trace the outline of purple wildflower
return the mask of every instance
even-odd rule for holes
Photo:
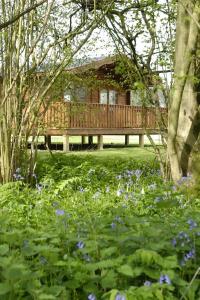
[[[61,209],[58,209],[55,211],[56,215],[61,216],[65,214],[65,211]]]
[[[159,279],[159,283],[162,284],[166,283],[167,284],[171,284],[171,281],[168,275],[164,275],[162,274]]]
[[[115,295],[115,300],[126,300],[126,297],[125,296],[120,294],[121,293],[117,293],[116,297]]]
[[[116,228],[116,223],[112,222],[111,225],[112,230],[113,229]]]
[[[152,282],[151,284],[151,281],[147,280],[144,282],[144,286],[151,286]]]
[[[193,258],[194,258],[195,254],[195,250],[193,249],[191,250],[187,253],[185,254],[183,259],[185,262]]]
[[[91,258],[87,253],[83,255],[83,259],[87,262],[90,262],[91,260]]]
[[[37,185],[36,183],[36,187],[39,193],[42,191],[43,187],[43,185],[38,183]]]
[[[96,296],[93,294],[89,294],[87,299],[90,300],[97,300]]]
[[[172,240],[172,245],[175,247],[177,245],[177,241],[174,237]]]
[[[101,194],[100,190],[99,192],[98,190],[92,197],[94,200],[99,198]]]
[[[138,180],[142,174],[142,170],[137,169],[136,171],[135,169],[135,175]]]
[[[122,195],[123,191],[124,190],[120,189],[119,190],[118,189],[116,193],[119,198],[121,195]]]
[[[83,249],[85,245],[82,241],[79,241],[76,245],[77,248],[79,249]]]
[[[40,258],[40,262],[43,266],[44,265],[48,263],[47,259],[43,256],[41,256]]]
[[[190,219],[186,222],[188,223],[190,227],[188,228],[191,230],[197,227],[197,224],[194,220]]]

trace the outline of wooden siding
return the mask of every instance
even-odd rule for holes
[[[153,130],[158,129],[157,118],[159,112],[157,108],[147,108],[137,107],[125,105],[109,105],[94,103],[70,103],[58,102],[51,105],[41,119],[40,123],[42,128],[45,130],[52,129],[64,130],[71,129],[122,129],[130,128],[133,129],[144,129]],[[160,111],[165,118],[167,114],[166,109],[160,107]]]

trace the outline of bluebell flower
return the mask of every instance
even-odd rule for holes
[[[126,184],[127,188],[131,187],[133,184],[133,182],[130,178],[129,180]]]
[[[94,199],[96,199],[100,197],[101,193],[98,191],[91,197]]]
[[[185,262],[183,258],[180,262],[180,264],[182,267],[185,266]]]
[[[116,216],[114,220],[119,223],[123,223],[122,219],[120,218],[122,217]]]
[[[126,204],[122,204],[122,208],[127,208],[127,205]]]
[[[97,300],[96,296],[93,294],[89,294],[87,299],[90,300]]]
[[[122,175],[117,175],[116,178],[117,179],[119,180],[122,179]]]
[[[120,189],[119,190],[118,189],[116,193],[119,198],[121,195],[122,195],[123,191],[124,190]]]
[[[119,293],[117,293],[116,297],[115,295],[115,300],[126,300],[126,297],[123,295]]]
[[[91,258],[88,254],[84,254],[83,257],[84,260],[88,262],[92,261],[91,260]]]
[[[29,245],[29,240],[24,240],[23,243],[23,248],[27,248]]]
[[[16,173],[20,173],[21,172],[21,168],[17,168],[16,171]]]
[[[157,186],[156,183],[154,183],[150,185],[147,187],[151,190],[155,190]]]
[[[79,190],[81,193],[85,192],[85,189],[82,187],[81,186]]]
[[[171,281],[168,275],[164,275],[162,274],[159,279],[159,283],[162,284],[164,283],[171,284]]]
[[[150,282],[152,281],[146,280],[144,283],[145,286],[151,286],[152,283]]]
[[[185,177],[187,176],[183,176],[177,183],[180,185],[184,183],[188,183],[191,179],[192,177],[191,176]]]
[[[134,173],[137,179],[139,179],[142,174],[142,170],[138,169],[134,171],[136,172]]]
[[[106,193],[109,193],[110,191],[110,187],[108,185],[106,188]]]
[[[129,196],[129,194],[127,192],[124,196],[125,200],[128,200]]]
[[[14,179],[17,180],[24,180],[24,178],[21,174],[17,173],[13,174]]]
[[[85,244],[81,241],[79,241],[76,245],[77,248],[80,249],[84,248]]]
[[[158,203],[162,201],[163,200],[162,196],[157,196],[154,200],[155,203]]]
[[[190,219],[186,222],[188,223],[190,227],[188,228],[191,230],[197,227],[197,224],[194,220]]]
[[[185,262],[195,257],[195,250],[193,249],[191,250],[187,253],[185,254],[183,259]]]
[[[43,256],[39,256],[41,257],[38,259],[40,259],[40,263],[43,265],[47,264],[48,263],[47,259]]]
[[[186,242],[190,242],[190,238],[189,238],[188,234],[182,231],[178,234],[178,238],[181,240],[185,240]]]
[[[88,172],[88,175],[90,175],[96,172],[95,171],[94,169],[90,169]]]
[[[177,241],[174,237],[172,240],[172,245],[175,247],[177,245]]]
[[[113,229],[116,228],[116,223],[112,222],[111,225],[112,230]]]
[[[171,188],[174,192],[175,191],[177,190],[177,187],[173,185]]]
[[[63,216],[65,213],[65,211],[61,209],[58,209],[55,211],[56,215],[61,216]]]
[[[37,186],[36,187],[39,193],[40,192],[41,192],[43,188],[43,185],[39,183],[35,185]]]

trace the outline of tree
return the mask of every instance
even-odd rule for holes
[[[114,42],[118,53],[122,54],[122,59],[124,66],[121,71],[124,73],[124,79],[128,86],[142,95],[141,100],[143,107],[152,105],[159,108],[160,106],[158,93],[162,91],[166,106],[168,105],[169,93],[169,88],[167,82],[167,72],[172,70],[172,62],[171,55],[173,47],[173,34],[174,30],[173,25],[174,21],[173,8],[168,2],[160,4],[154,0],[140,0],[134,1],[125,0],[118,1],[114,8],[111,8],[105,18],[104,23]],[[168,164],[162,150],[156,145],[150,135],[145,131],[154,149],[157,157],[159,161],[162,174],[165,178],[169,172]],[[156,111],[163,144],[166,148],[167,134],[167,122],[158,108]],[[165,74],[165,78],[161,81],[159,73]],[[165,28],[164,34],[161,28]]]
[[[198,138],[200,130],[200,112],[199,108],[200,100],[199,96],[200,80],[199,72],[200,68],[200,58],[199,54],[200,48],[199,42],[200,34],[200,1],[182,0],[178,0],[178,14],[176,28],[176,42],[175,53],[174,76],[174,81],[169,109],[168,136],[168,152],[171,168],[172,179],[175,181],[179,180],[183,176],[188,176],[189,160],[192,150]]]
[[[191,156],[192,150],[199,136],[200,124],[200,118],[199,103],[200,105],[199,90],[200,86],[199,82],[199,54],[200,4],[198,0],[187,0],[171,1],[138,0],[136,1],[118,1],[119,5],[113,9],[109,11],[109,19],[105,19],[105,25],[116,45],[117,51],[126,55],[129,59],[126,65],[126,80],[133,81],[133,89],[138,87],[147,91],[145,95],[148,99],[149,103],[156,103],[149,90],[148,78],[152,78],[155,74],[171,72],[173,79],[171,87],[162,82],[157,78],[154,84],[153,90],[156,91],[157,87],[161,88],[165,96],[166,103],[168,107],[168,125],[164,131],[163,140],[164,144],[167,148],[167,157],[163,158],[162,154],[154,144],[150,136],[148,136],[156,152],[161,168],[163,176],[177,181],[183,176],[188,176],[189,168],[189,160]],[[161,122],[161,128],[163,129],[163,122]],[[175,24],[176,15],[177,19]]]
[[[16,22],[18,20],[25,15],[29,13],[33,10],[34,10],[38,7],[45,3],[46,2],[48,1],[46,0],[42,0],[40,1],[39,1],[25,8],[23,9],[25,10],[16,13],[16,15],[10,17],[10,19],[5,21],[1,23],[0,24],[0,30],[9,26]],[[3,3],[2,1],[2,5],[3,7]]]
[[[27,181],[31,176],[35,167],[35,159],[36,153],[35,142],[37,139],[39,121],[41,115],[47,108],[50,103],[50,93],[55,82],[61,73],[69,64],[74,56],[88,40],[94,29],[103,16],[94,9],[91,13],[87,8],[83,10],[81,6],[75,1],[69,1],[61,3],[56,0],[40,1],[32,0],[1,0],[0,5],[0,11],[2,18],[2,25],[0,33],[0,74],[1,78],[0,107],[0,182],[5,183],[13,180],[15,173],[18,168],[22,168]],[[31,151],[27,152],[28,139],[32,135],[32,142]],[[112,1],[107,5],[107,10],[112,3]]]

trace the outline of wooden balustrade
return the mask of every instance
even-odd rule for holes
[[[158,118],[161,112],[165,118],[167,115],[167,110],[164,108],[146,108],[133,106],[123,105],[109,105],[94,103],[74,103],[56,102],[49,107],[44,116],[41,120],[42,126],[49,129],[63,129],[74,128],[78,129],[85,128],[94,128],[98,129],[103,128],[139,128],[154,129],[158,128]]]

